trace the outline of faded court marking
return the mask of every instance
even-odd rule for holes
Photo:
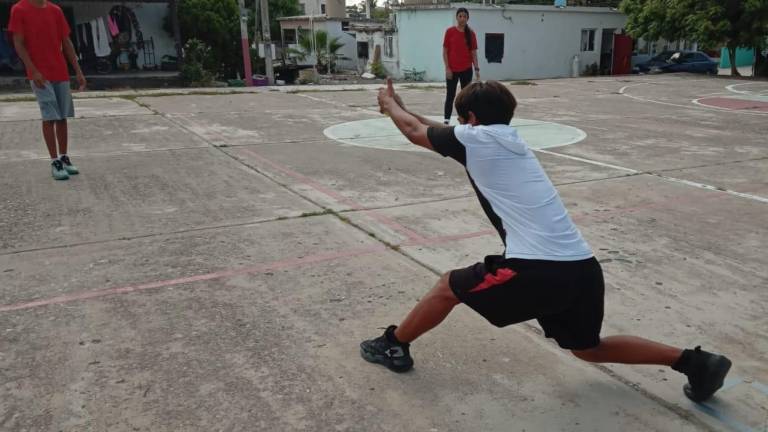
[[[388,117],[342,123],[330,127],[324,130],[325,136],[333,140],[350,145],[387,150],[408,151],[428,151],[410,143],[399,131]],[[520,136],[524,139],[531,149],[535,150],[563,146],[577,143],[585,139],[587,135],[583,130],[571,126],[550,122],[522,119],[513,119],[510,124],[518,129]],[[437,122],[442,120],[438,117],[429,117]]]

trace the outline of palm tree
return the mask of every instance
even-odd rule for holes
[[[329,61],[330,63],[330,72],[335,70],[336,60],[348,59],[340,55],[338,51],[345,46],[340,41],[340,37],[334,37],[329,40],[327,31],[323,30],[317,30],[314,34],[314,45],[316,52],[316,65],[321,72],[329,72]],[[298,39],[299,49],[288,49],[288,54],[300,61],[305,61],[312,53],[313,42],[310,32],[300,32]]]

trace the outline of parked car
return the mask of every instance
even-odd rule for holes
[[[698,51],[664,51],[646,62],[642,63],[636,65],[634,72],[639,73],[689,72],[696,73],[717,74],[719,63],[715,61],[710,57],[702,52]]]
[[[639,55],[633,56],[633,73],[648,73],[651,66],[665,65],[667,61],[676,51],[662,51],[662,52],[652,57],[647,55]]]

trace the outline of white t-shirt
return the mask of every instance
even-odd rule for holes
[[[430,128],[428,134],[431,144],[436,151],[444,156],[451,157],[464,165],[484,210],[501,236],[506,248],[505,258],[514,258],[559,261],[576,261],[593,257],[592,251],[571,219],[556,190],[534,154],[513,127],[505,125],[475,126],[462,125],[450,128]]]

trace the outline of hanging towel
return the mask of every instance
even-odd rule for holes
[[[109,43],[106,27],[103,18],[98,18],[90,22],[93,29],[94,39],[95,53],[97,57],[106,57],[111,54],[111,50]]]
[[[113,38],[119,34],[120,32],[116,20],[111,16],[113,15],[109,15],[107,16],[107,20],[109,31],[110,33]]]

